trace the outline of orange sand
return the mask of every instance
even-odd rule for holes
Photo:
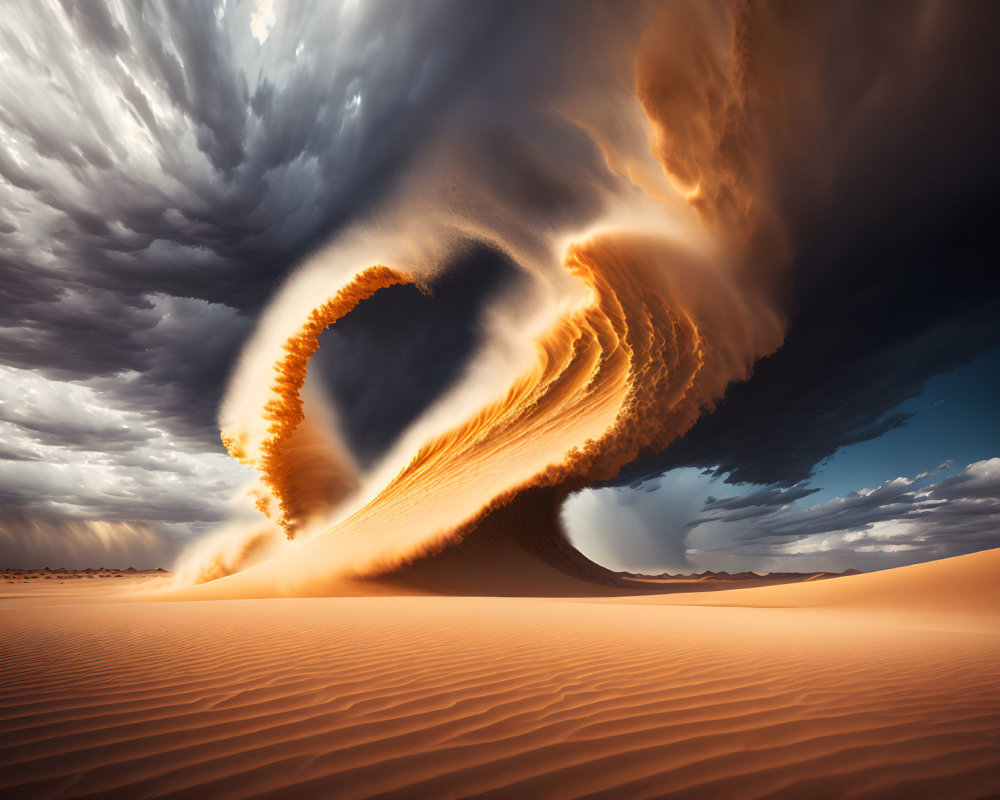
[[[988,797],[1000,792],[1000,549],[894,571],[782,586],[635,598],[520,598],[407,596],[148,602],[121,591],[122,580],[3,587],[0,608],[0,792],[7,797],[73,796],[312,797],[709,797]]]

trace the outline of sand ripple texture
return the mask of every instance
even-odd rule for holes
[[[110,595],[8,594],[0,600],[0,794],[6,797],[398,797],[402,798],[891,797],[996,797],[1000,791],[1000,634],[996,581],[1000,550],[945,562],[812,584],[655,598],[346,597],[149,603]]]

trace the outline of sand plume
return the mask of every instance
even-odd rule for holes
[[[258,593],[265,570],[275,572],[274,585],[287,588],[295,583],[289,570],[300,573],[303,592],[312,593],[337,574],[369,576],[389,571],[456,543],[522,492],[532,488],[553,488],[555,498],[595,480],[613,477],[623,463],[662,447],[685,432],[720,397],[730,381],[747,378],[755,358],[780,343],[781,329],[777,319],[728,287],[724,274],[688,252],[650,236],[603,234],[569,248],[564,268],[585,286],[590,301],[565,316],[536,343],[536,362],[501,397],[465,422],[428,441],[372,500],[289,555],[256,568],[251,584]],[[277,457],[303,419],[297,392],[305,378],[305,365],[315,346],[325,313],[316,315],[305,327],[304,344],[293,338],[275,390],[279,399],[264,408],[272,422],[259,461],[267,484],[280,499],[287,531],[291,498],[299,496]],[[575,566],[572,547],[534,548],[537,558],[546,552],[562,571],[597,578],[607,572]],[[539,536],[561,540],[555,514],[549,515]]]
[[[262,378],[245,364],[270,358],[277,375],[258,410],[266,427],[261,431],[250,404],[236,415],[237,403],[228,399],[223,414],[224,440],[233,455],[261,470],[262,484],[256,507],[275,519],[290,538],[307,527],[306,540],[252,571],[247,591],[318,592],[338,576],[381,575],[459,543],[526,490],[548,489],[556,505],[571,491],[615,476],[623,464],[667,446],[713,408],[731,382],[748,379],[755,361],[781,345],[785,319],[773,286],[787,259],[780,226],[771,210],[762,175],[745,167],[759,147],[741,42],[745,12],[667,6],[650,10],[646,34],[612,38],[618,63],[634,60],[633,88],[608,91],[635,129],[630,134],[602,131],[599,120],[575,118],[604,150],[609,163],[648,164],[651,152],[671,186],[655,186],[654,169],[586,186],[603,212],[584,230],[551,230],[527,220],[470,174],[462,176],[438,153],[368,230],[356,232],[307,265],[274,306],[281,326],[266,321],[232,383],[231,395],[251,397],[245,386]],[[304,423],[302,394],[310,356],[319,348],[319,335],[379,289],[399,283],[427,284],[464,237],[484,241],[504,252],[534,278],[533,291],[499,298],[492,311],[498,321],[518,303],[540,308],[532,326],[492,325],[483,354],[500,346],[521,353],[507,371],[469,391],[474,370],[401,439],[406,446],[363,475],[337,450],[335,424],[327,444]],[[527,526],[553,545],[527,548],[565,573],[608,579],[566,544],[555,513],[537,523],[511,521],[512,528]],[[289,324],[311,285],[314,293],[329,265],[368,262],[380,253],[387,266],[340,273],[337,291],[293,329]],[[699,66],[695,73],[660,63],[665,38],[676,39],[679,20],[698,33],[674,57]],[[235,576],[227,584],[236,593],[241,579]]]
[[[482,341],[460,378],[405,430],[382,460],[347,479],[324,477],[298,501],[267,443],[275,433],[249,435],[246,452],[264,467],[272,511],[300,541],[270,564],[283,591],[293,591],[294,573],[307,572],[311,593],[336,576],[383,574],[458,544],[526,489],[547,489],[556,497],[614,476],[636,459],[665,449],[714,408],[731,384],[749,378],[756,362],[781,347],[792,308],[792,253],[820,203],[840,160],[854,157],[831,121],[861,100],[854,77],[841,88],[832,53],[856,12],[735,3],[647,3],[615,28],[596,10],[580,14],[578,33],[558,45],[578,57],[578,69],[555,71],[532,98],[551,109],[545,125],[586,133],[594,165],[525,147],[525,160],[553,190],[541,200],[476,152],[484,129],[464,118],[429,144],[383,204],[304,266],[288,285],[312,287],[310,309],[325,275],[338,291],[357,279],[356,266],[378,263],[427,287],[466,241],[493,248],[524,272],[524,286],[494,296],[484,316]],[[286,321],[279,327],[264,325],[245,358],[270,368],[288,354],[273,351],[298,331],[309,309],[277,299]],[[258,400],[223,418],[224,430],[251,428],[274,411],[260,395],[262,369],[235,375],[229,394]],[[902,65],[899,77],[880,62],[888,80],[904,85],[920,72],[910,68],[928,43],[907,45],[904,31],[892,40],[889,55]],[[296,356],[296,387],[303,382],[310,348]],[[543,524],[548,540],[562,538],[557,518]],[[809,89],[817,86],[840,87],[828,99]],[[916,11],[905,20],[930,38]],[[259,568],[254,591],[269,591]],[[582,562],[559,569],[590,574]],[[298,421],[302,410],[289,407],[280,412]],[[291,471],[302,476],[324,472],[310,467]],[[576,557],[558,547],[560,561]]]
[[[313,513],[332,506],[354,486],[352,470],[332,457],[330,444],[320,441],[320,434],[301,424],[306,421],[301,393],[306,381],[308,361],[319,347],[319,338],[323,331],[380,288],[413,281],[411,277],[383,266],[374,266],[361,271],[332,297],[312,310],[300,329],[290,336],[283,345],[284,356],[273,365],[276,376],[270,388],[271,395],[264,404],[262,416],[267,425],[267,435],[253,454],[247,452],[246,435],[224,431],[221,436],[232,457],[259,468],[264,483],[277,501],[277,521],[291,538],[299,524]],[[269,516],[271,512],[269,496],[258,500],[258,509]]]

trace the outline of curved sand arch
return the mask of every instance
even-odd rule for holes
[[[331,529],[270,562],[251,569],[247,579],[257,585],[267,570],[285,574],[275,582],[287,591],[292,582],[283,561],[311,586],[339,576],[371,577],[401,571],[397,578],[417,584],[425,582],[455,591],[487,581],[500,593],[550,593],[565,581],[527,581],[514,576],[525,569],[507,561],[541,560],[563,576],[614,586],[622,583],[614,574],[588,561],[567,543],[559,525],[558,508],[568,492],[613,476],[624,463],[670,444],[720,398],[729,382],[746,378],[756,357],[778,345],[780,330],[757,324],[744,295],[737,297],[717,271],[692,256],[652,238],[608,234],[570,248],[563,265],[588,288],[591,302],[563,316],[536,344],[537,363],[498,399],[446,433],[425,443],[406,466],[371,501]],[[291,535],[298,525],[295,488],[309,481],[309,464],[289,457],[286,449],[303,417],[300,395],[309,356],[317,349],[319,333],[380,287],[408,280],[403,273],[380,267],[362,271],[339,293],[312,313],[299,334],[289,339],[265,413],[270,433],[255,461],[278,500],[280,522]],[[443,564],[453,562],[454,577],[445,580]],[[247,458],[229,436],[227,442],[236,455]],[[235,588],[239,575],[224,579]]]

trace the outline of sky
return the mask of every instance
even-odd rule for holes
[[[751,484],[727,484],[724,476],[689,467],[675,469],[633,488],[589,490],[572,498],[564,513],[575,544],[596,561],[624,571],[681,574],[704,571],[830,571],[887,568],[996,546],[1000,512],[1000,427],[995,410],[1000,402],[1000,350],[995,349],[948,374],[932,377],[917,396],[889,412],[907,417],[905,422],[875,438],[842,447],[818,464],[813,475],[793,487]],[[601,535],[601,530],[616,530],[615,538]],[[587,524],[595,516],[600,524]]]
[[[701,48],[724,26],[726,5],[667,4],[666,44],[635,60],[645,4],[382,2],[23,2],[0,25],[0,566],[169,565],[186,544],[257,512],[243,507],[254,472],[229,456],[220,442],[220,407],[282,292],[310,259],[361,231],[410,240],[443,218],[457,229],[430,286],[386,288],[324,333],[309,374],[358,470],[374,470],[427,411],[470,375],[494,342],[495,308],[559,296],[563,283],[544,265],[551,238],[592,227],[637,179],[629,127],[639,93],[669,136],[638,141],[644,159],[657,154],[673,183],[701,175],[688,199],[711,236],[738,238],[745,217],[756,225],[741,241],[748,265],[734,286],[764,285],[783,327],[778,348],[759,347],[747,380],[734,380],[679,440],[634,460],[570,499],[563,516],[572,541],[601,564],[638,571],[875,569],[997,546],[1000,535],[1000,433],[996,416],[1000,359],[1000,284],[995,231],[1000,77],[992,66],[997,9],[990,3],[864,4],[790,10],[763,4],[747,35],[754,108],[739,139],[702,136],[701,95],[685,93]],[[709,163],[724,163],[726,179],[711,185]]]

